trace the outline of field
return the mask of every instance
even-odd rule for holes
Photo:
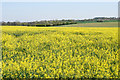
[[[118,60],[119,62],[118,55],[118,28],[116,27],[37,27],[17,26],[2,26],[2,74],[3,78],[61,78],[84,78],[82,77],[91,78],[118,78]]]
[[[66,27],[71,27],[69,26],[78,27],[117,27],[118,26],[118,22],[101,22],[103,23],[100,22],[96,23],[98,22],[94,23],[82,23],[78,24],[66,25]]]

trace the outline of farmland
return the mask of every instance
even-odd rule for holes
[[[118,78],[118,60],[119,62],[118,55],[118,29],[115,24],[118,24],[116,23],[108,23],[107,26],[103,23],[105,26],[100,27],[100,23],[92,23],[87,24],[82,24],[82,26],[91,26],[94,24],[94,27],[83,27],[78,27],[78,23],[71,26],[67,25],[67,27],[37,27],[17,26],[2,26],[2,74],[3,78],[61,78],[84,78],[82,77],[91,78]],[[108,27],[112,24],[114,24],[115,25],[112,27]],[[95,25],[98,26],[98,27],[95,27]]]

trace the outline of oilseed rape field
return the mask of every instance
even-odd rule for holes
[[[118,60],[119,62],[118,55],[118,27],[37,27],[17,26],[2,26],[2,77],[5,78],[118,78]]]

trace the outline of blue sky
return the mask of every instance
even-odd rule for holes
[[[2,5],[2,20],[5,21],[29,21],[44,20],[67,19],[85,19],[97,17],[102,16],[111,17],[109,16],[113,17],[117,17],[118,15],[118,3],[116,2],[3,2]]]
[[[118,2],[120,0],[0,0],[3,2]]]

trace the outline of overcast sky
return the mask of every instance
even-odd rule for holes
[[[5,0],[4,1],[2,4],[2,20],[5,21],[29,21],[44,20],[67,19],[85,19],[97,17],[101,16],[112,17],[117,17],[118,15],[118,4],[117,0],[116,1],[114,0],[109,0],[110,1],[112,2],[107,2],[108,1],[108,0],[106,0],[106,2],[33,2],[29,2],[30,0],[27,2],[5,2]],[[84,0],[87,1],[89,0]]]

